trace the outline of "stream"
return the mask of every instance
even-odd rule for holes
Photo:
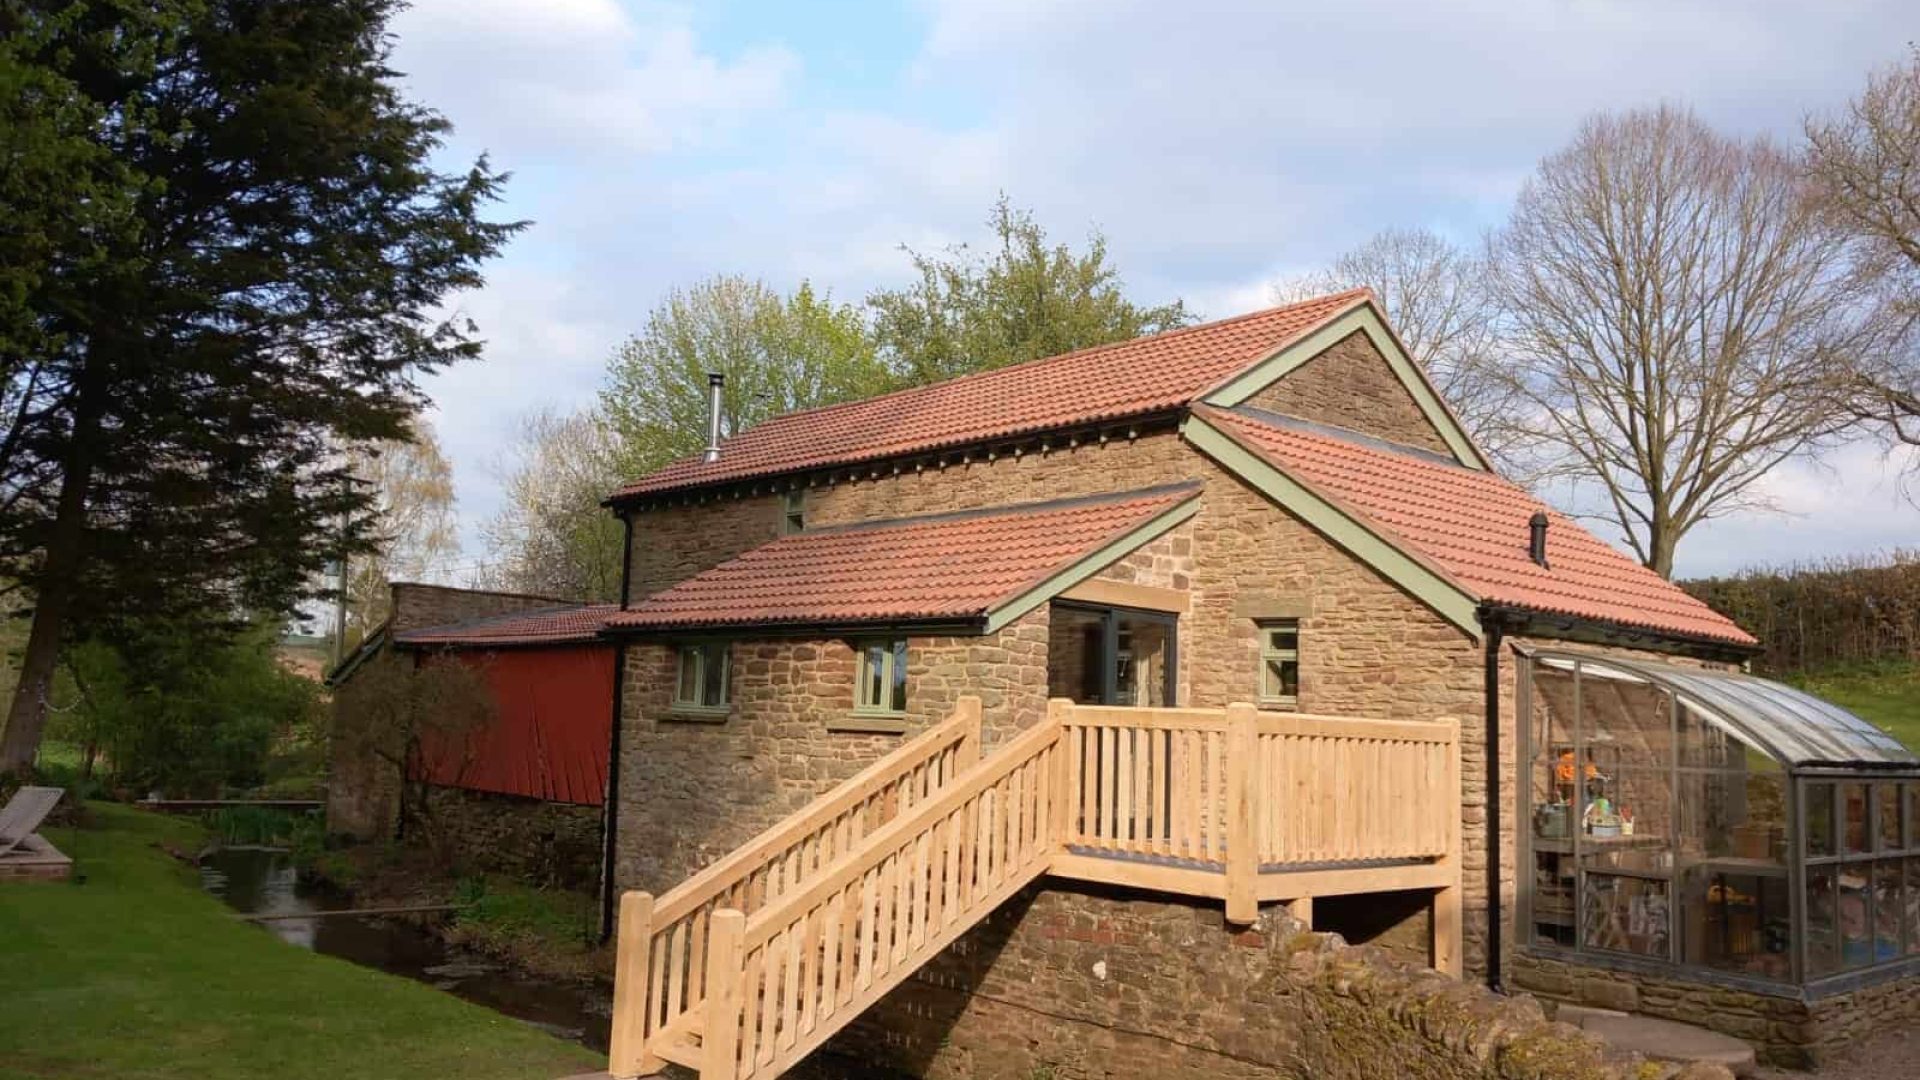
[[[455,948],[406,919],[334,916],[270,920],[258,925],[293,945],[419,981],[595,1050],[607,1049],[610,1023],[610,1000],[590,987],[543,981],[515,972],[487,958]],[[279,848],[231,847],[215,849],[199,862],[204,887],[239,912],[250,914],[297,914],[343,910],[351,906],[343,898],[302,883],[289,855]]]

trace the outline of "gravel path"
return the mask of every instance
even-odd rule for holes
[[[1907,1029],[1886,1033],[1863,1045],[1853,1052],[1812,1072],[1765,1069],[1756,1074],[1757,1080],[1920,1080],[1920,1030]]]

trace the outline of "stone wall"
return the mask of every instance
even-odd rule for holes
[[[1452,451],[1365,333],[1356,331],[1247,400],[1247,404],[1270,411],[1343,427],[1362,433],[1451,456]]]
[[[425,791],[426,826],[433,834],[432,840],[459,868],[506,874],[528,884],[578,890],[592,889],[598,883],[602,858],[602,808],[433,785]]]
[[[1620,1080],[1671,1075],[1675,1070],[1607,1059],[1601,1043],[1571,1027],[1549,1023],[1532,999],[1508,999],[1400,961],[1380,949],[1347,947],[1336,936],[1306,932],[1280,909],[1268,909],[1253,928],[1235,931],[1224,926],[1218,904],[1171,902],[1124,890],[1050,887],[1029,888],[852,1024],[821,1052],[850,1066],[877,1065],[929,1078],[1097,1078],[1376,1080],[1384,1066],[1411,1080]],[[1688,1076],[1726,1078],[1724,1071],[1695,1069]]]
[[[898,747],[903,740],[948,717],[961,694],[978,694],[983,704],[983,740],[990,746],[1045,717],[1048,610],[1043,607],[987,637],[909,637],[906,711],[884,732],[875,732],[870,718],[853,716],[857,662],[852,643],[843,639],[781,638],[731,642],[731,705],[723,717],[677,714],[672,705],[674,651],[670,644],[643,641],[627,647],[622,712],[620,824],[616,835],[618,886],[662,892]]]
[[[388,680],[372,677],[376,668],[399,664],[412,665],[413,657],[397,655],[390,647],[384,647],[360,666],[353,676],[333,689],[328,746],[328,768],[325,812],[327,833],[362,841],[388,839],[395,834],[401,803],[401,779],[397,768],[371,751],[368,741],[348,736],[357,720],[368,712],[368,696],[375,692],[375,686]]]
[[[633,532],[630,561],[629,599],[637,601],[778,537],[784,520],[783,497],[777,494],[761,494],[741,497],[723,496],[713,501],[684,506],[655,507],[632,514]]]
[[[414,583],[394,582],[391,586],[391,632],[396,633],[468,620],[577,602],[568,599],[534,595],[466,589]]]
[[[1513,985],[1551,1000],[1637,1013],[1708,1028],[1751,1043],[1763,1062],[1793,1068],[1813,1068],[1875,1034],[1920,1023],[1920,976],[1899,979],[1848,992],[1807,999],[1798,988],[1783,987],[1778,993],[1763,993],[1687,979],[1681,973],[1657,974],[1585,965],[1524,951],[1515,963]]]

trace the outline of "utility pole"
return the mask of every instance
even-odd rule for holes
[[[344,498],[339,523],[339,554],[336,564],[336,597],[332,641],[333,667],[337,668],[344,658],[344,637],[346,629],[346,618],[348,567],[347,545],[349,525],[349,512]],[[343,496],[349,496],[356,478],[349,474],[343,474],[341,480]]]

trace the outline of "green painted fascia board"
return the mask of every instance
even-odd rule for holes
[[[1196,414],[1184,422],[1181,433],[1191,444],[1379,573],[1478,641],[1482,636],[1475,599],[1357,519],[1315,493]]]
[[[1199,510],[1199,494],[1197,490],[1181,502],[1165,510],[1031,587],[997,605],[989,612],[984,633],[994,633],[1056,596],[1093,576],[1105,567],[1178,524],[1191,518]]]
[[[1370,304],[1361,304],[1218,386],[1203,398],[1205,403],[1225,408],[1240,404],[1285,375],[1298,368],[1357,330],[1365,333],[1462,465],[1485,471],[1489,465]]]

